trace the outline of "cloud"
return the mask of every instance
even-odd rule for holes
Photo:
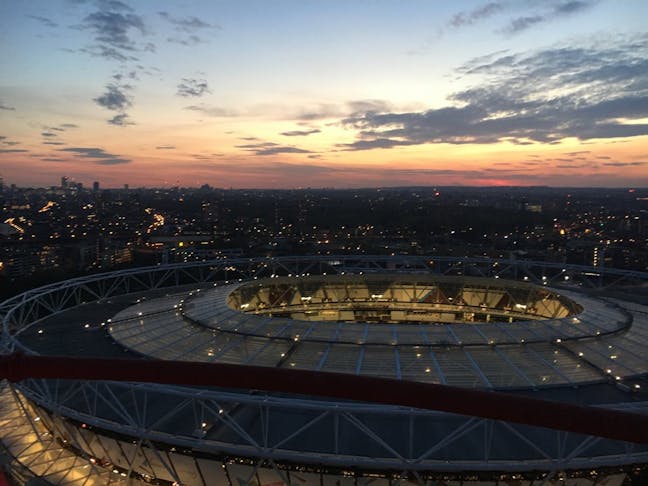
[[[258,150],[254,152],[256,155],[263,156],[280,154],[291,153],[295,153],[304,154],[311,153],[311,151],[290,146],[279,146],[275,147],[270,147],[263,149]]]
[[[452,27],[461,27],[474,24],[478,21],[489,17],[503,10],[503,6],[501,2],[490,2],[469,11],[459,12],[452,17],[449,23]]]
[[[101,158],[114,157],[114,155],[106,153],[103,149],[91,147],[69,147],[71,148],[60,149],[61,152],[69,152],[84,158]]]
[[[321,133],[321,129],[309,129],[305,130],[298,130],[282,132],[280,134],[284,136],[290,136],[288,137],[297,136],[307,136],[312,134]]]
[[[591,8],[597,4],[599,0],[565,0],[556,2],[545,2],[540,4],[546,10],[531,15],[527,15],[515,18],[505,27],[501,31],[506,34],[513,35],[522,32],[536,25],[560,19],[567,16],[583,12]]]
[[[132,103],[126,94],[124,89],[114,84],[110,84],[106,86],[106,92],[92,100],[99,105],[110,110],[120,111],[130,107]]]
[[[95,36],[95,40],[102,45],[107,45],[115,49],[131,51],[137,50],[136,44],[131,38],[132,31],[138,31],[142,34],[146,33],[143,21],[141,17],[135,14],[130,13],[124,14],[106,9],[100,11],[94,12],[86,16],[83,21],[82,28],[91,30]]]
[[[239,145],[235,147],[250,152],[251,152],[259,156],[265,156],[289,153],[309,154],[313,152],[292,146],[284,146],[271,142],[260,142],[258,143]]]
[[[45,145],[65,145],[65,143],[60,141],[45,141],[41,143]]]
[[[191,105],[184,108],[186,110],[202,113],[208,116],[213,117],[229,117],[236,116],[236,113],[229,110],[221,107],[217,107],[204,104],[197,105]]]
[[[92,159],[96,164],[103,165],[111,165],[126,164],[131,162],[131,160],[106,152],[102,148],[88,147],[71,147],[69,148],[59,149],[60,152],[70,153],[81,159]]]
[[[102,159],[95,162],[99,165],[116,165],[127,164],[131,162],[131,160],[119,158],[116,158],[112,159]]]
[[[5,104],[1,101],[0,102],[0,110],[14,111],[15,109],[15,108]]]
[[[123,127],[126,126],[134,125],[135,123],[131,121],[130,122],[129,115],[125,113],[123,113],[116,115],[107,121],[110,124]]]
[[[574,163],[579,161],[586,160],[584,157],[575,157],[571,158],[560,157],[556,158],[545,158],[544,161],[547,162],[551,162],[570,163]]]
[[[137,57],[130,55],[126,55],[122,53],[118,50],[114,48],[108,46],[102,45],[98,45],[94,46],[90,46],[80,49],[80,51],[91,55],[95,57],[101,57],[106,59],[124,63],[128,61],[134,61],[138,59]]]
[[[190,156],[196,160],[207,161],[211,161],[215,157],[223,157],[226,155],[223,153],[214,153],[206,154],[202,153],[204,154],[189,154]]]
[[[167,12],[158,12],[159,16],[167,21],[174,26],[174,30],[180,34],[177,36],[171,36],[167,38],[168,42],[174,43],[186,46],[192,46],[198,44],[208,42],[203,38],[196,34],[201,31],[218,30],[222,28],[215,24],[211,24],[194,16],[186,17],[176,17]]]
[[[634,161],[632,162],[605,162],[601,164],[604,166],[620,167],[639,166],[648,165],[648,162],[642,161]]]
[[[543,22],[547,20],[546,16],[540,15],[531,16],[519,17],[511,21],[507,27],[503,29],[503,32],[510,34],[516,34],[525,30],[535,25]]]
[[[572,0],[570,1],[565,1],[560,3],[554,7],[554,12],[560,14],[570,14],[589,9],[589,8],[598,3],[598,0],[593,1],[591,0],[587,1],[579,0]]]
[[[131,7],[124,3],[117,0],[100,0],[97,2],[101,10],[108,10],[123,11],[132,12],[133,10]]]
[[[168,37],[167,42],[179,44],[185,46],[192,46],[203,43],[207,42],[206,40],[194,34],[193,34],[184,38],[174,37]]]
[[[648,124],[639,121],[648,116],[648,34],[639,36],[613,39],[600,47],[557,47],[523,55],[502,53],[489,59],[483,58],[470,61],[458,69],[459,74],[480,76],[479,84],[455,93],[448,98],[449,105],[418,112],[360,112],[342,119],[340,124],[356,131],[357,141],[339,146],[347,150],[361,150],[430,143],[447,143],[452,144],[509,142],[518,144],[541,143],[556,143],[568,137],[584,140],[648,135]],[[623,120],[637,120],[628,124]]]
[[[196,160],[212,160],[212,158],[210,155],[204,154],[189,154],[190,156]]]
[[[544,0],[540,2],[528,2],[502,1],[497,0],[484,3],[471,10],[461,11],[452,16],[448,23],[450,28],[460,28],[472,25],[497,15],[510,12],[518,16],[513,16],[499,32],[508,35],[514,35],[527,30],[537,25],[557,20],[586,11],[596,5],[600,0]]]
[[[68,160],[64,158],[52,157],[46,157],[44,158],[40,158],[40,160],[48,162],[64,162]]]
[[[345,151],[354,151],[376,149],[378,148],[383,149],[388,149],[397,146],[413,145],[416,143],[404,140],[400,140],[387,138],[375,138],[377,139],[365,140],[360,140],[346,144],[337,144],[336,147],[338,147]]]
[[[207,81],[203,79],[187,78],[183,78],[181,83],[177,85],[177,95],[184,97],[200,97],[211,92],[208,85]]]
[[[119,1],[113,0],[101,0],[96,2],[97,10],[85,16],[80,25],[73,27],[78,29],[90,31],[93,35],[94,44],[83,47],[79,51],[98,57],[123,63],[138,60],[135,53],[145,51],[155,52],[155,45],[149,42],[140,44],[134,39],[134,35],[144,36],[148,33],[143,18],[135,13],[131,7]]]
[[[370,112],[379,113],[388,111],[391,109],[391,105],[389,102],[382,100],[370,99],[368,100],[356,100],[348,102],[347,101],[347,105],[352,114],[361,112],[363,113]]]
[[[119,83],[120,82],[126,78],[131,79],[129,80],[137,81],[139,80],[139,76],[137,72],[138,71],[133,70],[126,73],[117,73],[112,76],[113,79]]]
[[[176,147],[172,145],[162,145],[154,147],[158,150],[171,150],[176,149]]]
[[[56,126],[43,126],[44,132],[41,133],[41,136],[46,137],[57,137],[61,133],[65,132],[70,129],[78,128],[78,125],[69,123],[64,123]],[[57,131],[59,133],[53,133]]]
[[[306,109],[302,108],[293,118],[302,122],[352,116],[357,113],[376,112],[376,113],[389,111],[393,108],[390,103],[384,100],[374,99],[365,99],[363,100],[354,100],[341,104],[321,103]]]
[[[187,32],[192,32],[203,29],[220,29],[220,26],[208,23],[196,17],[191,16],[182,18],[173,16],[167,12],[158,12],[158,15],[175,26],[176,30]]]
[[[36,20],[46,27],[54,28],[58,26],[58,24],[54,22],[50,19],[45,17],[33,15],[27,15],[27,17]]]
[[[556,168],[567,169],[588,169],[597,168],[597,164],[587,163],[581,163],[579,164],[559,164],[555,165]]]
[[[0,153],[19,153],[28,152],[28,150],[24,149],[0,149]]]
[[[129,116],[125,111],[128,108],[132,106],[132,102],[126,91],[130,89],[130,85],[119,86],[112,84],[106,85],[106,92],[93,100],[100,106],[113,111],[118,111],[119,113],[107,120],[107,123],[118,126],[125,126],[134,125],[134,123],[130,121]]]

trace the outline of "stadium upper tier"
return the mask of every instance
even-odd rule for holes
[[[389,275],[340,275],[272,278],[242,283],[226,283],[210,288],[140,302],[117,313],[108,327],[113,338],[129,350],[159,359],[218,362],[339,372],[481,388],[537,387],[561,384],[572,385],[606,380],[611,376],[619,379],[648,372],[648,362],[642,354],[642,344],[648,336],[648,318],[636,315],[633,326],[629,314],[610,303],[579,294],[529,284],[495,279],[393,274]],[[595,337],[607,336],[604,342]]]

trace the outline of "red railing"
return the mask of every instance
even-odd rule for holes
[[[127,381],[196,386],[207,386],[299,394],[428,409],[554,429],[637,443],[648,443],[648,415],[537,399],[514,394],[392,379],[303,370],[197,362],[43,356],[16,354],[0,356],[0,377],[15,382],[28,378]]]

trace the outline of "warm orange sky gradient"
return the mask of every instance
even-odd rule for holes
[[[240,188],[357,187],[424,185],[519,185],[648,187],[648,35],[641,19],[648,18],[648,3],[639,0],[626,2],[549,0],[542,3],[461,1],[364,4],[349,2],[248,1],[236,5],[191,1],[181,9],[173,2],[138,3],[104,2],[6,2],[0,8],[0,173],[6,185],[49,186],[58,184],[62,175],[88,185],[97,180],[103,187],[140,186],[211,186]]]

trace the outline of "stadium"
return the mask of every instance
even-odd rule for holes
[[[74,279],[28,291],[1,304],[3,352],[35,356],[113,359],[116,371],[125,357],[131,370],[158,365],[160,375],[172,372],[164,362],[213,363],[251,367],[286,372],[276,388],[240,388],[230,376],[221,379],[233,386],[197,386],[199,375],[177,384],[161,375],[159,382],[29,378],[3,383],[0,395],[1,458],[10,478],[20,484],[299,485],[494,484],[638,484],[647,477],[648,441],[609,438],[551,426],[558,416],[539,417],[548,425],[412,406],[391,397],[401,381],[414,394],[432,384],[481,392],[487,409],[488,397],[505,391],[513,404],[532,397],[606,412],[648,413],[648,336],[647,273],[510,259],[398,256],[314,256],[217,260],[125,270]],[[356,382],[364,401],[344,399],[335,390]],[[291,371],[314,382],[309,395],[290,383]],[[374,387],[361,393],[363,380]],[[476,410],[482,403],[466,404]]]

